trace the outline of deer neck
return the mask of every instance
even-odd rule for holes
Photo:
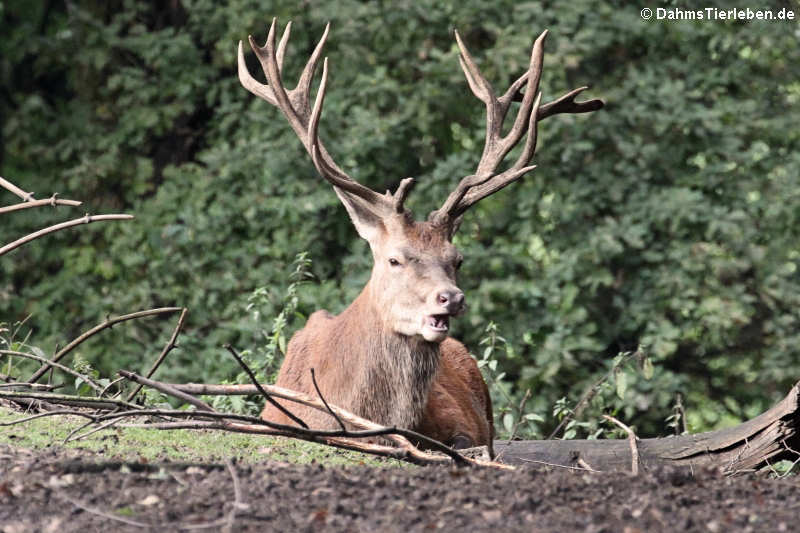
[[[438,368],[440,344],[426,341],[418,336],[412,337],[396,333],[383,322],[381,306],[373,296],[369,283],[356,300],[340,315],[357,333],[355,346],[350,346],[351,351],[350,357],[355,356],[360,360],[353,368],[354,373],[353,388],[355,394],[354,405],[360,415],[383,425],[407,428],[412,428],[419,422],[424,410],[431,384]]]

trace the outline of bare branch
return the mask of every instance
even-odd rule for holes
[[[50,206],[55,207],[59,205],[74,206],[80,206],[83,202],[56,198],[57,193],[48,199],[33,200],[2,207],[0,207],[0,214],[2,214],[24,209],[45,206]]]
[[[71,227],[98,221],[113,220],[127,220],[135,218],[131,215],[123,214],[101,215],[96,215],[92,216],[87,213],[84,217],[66,222],[54,225],[35,232],[21,238],[0,248],[0,256],[1,256],[31,241],[48,234]]]
[[[28,202],[34,201],[33,193],[29,193],[24,191],[10,182],[1,177],[0,178],[0,186],[6,189],[19,197],[25,201]]]
[[[84,381],[93,389],[101,395],[103,387],[88,375],[82,374],[66,366],[50,361],[45,358],[22,352],[10,350],[0,350],[0,354],[5,355],[24,358],[34,360],[44,364],[48,364]],[[27,384],[31,386],[35,384],[29,383]],[[50,387],[46,385],[43,387]]]
[[[157,359],[145,375],[146,378],[150,378],[154,373],[172,349],[176,347],[177,338],[183,327],[186,315],[188,311],[187,307],[182,309],[182,310],[176,326],[170,338]],[[144,385],[139,384],[127,397],[127,401],[131,402]]]
[[[631,470],[633,475],[638,475],[639,471],[639,455],[637,443],[638,439],[632,429],[617,419],[609,415],[603,415],[603,418],[613,423],[622,429],[627,433],[631,451]]]
[[[108,319],[104,322],[92,328],[73,340],[62,349],[57,352],[50,362],[57,362],[73,350],[82,343],[101,331],[118,323],[144,317],[177,312],[183,309],[179,307],[165,307],[141,311]],[[39,379],[51,368],[50,364],[46,364],[35,372],[28,380],[29,383],[34,383]]]
[[[229,344],[223,345],[231,354],[240,366],[247,374],[252,383],[254,384],[258,391],[264,398],[288,417],[300,426],[307,429],[308,425],[303,421],[279,403],[262,387],[249,367],[244,362],[234,348]]]
[[[191,395],[175,389],[166,384],[145,378],[134,373],[123,370],[118,370],[119,375],[137,383],[147,386],[174,397],[182,400],[196,407],[202,411],[207,411],[214,412],[213,408],[201,400]]]
[[[341,419],[337,415],[334,411],[332,411],[329,405],[322,394],[320,390],[315,376],[315,372],[314,368],[310,369],[313,385],[320,399],[329,413],[331,414],[340,426],[343,431],[346,431],[347,429]]]

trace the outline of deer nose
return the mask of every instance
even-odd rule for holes
[[[438,292],[436,299],[437,303],[446,309],[451,314],[457,314],[463,310],[465,297],[463,292],[457,289],[455,290],[446,290]]]

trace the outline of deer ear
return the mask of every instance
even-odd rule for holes
[[[380,235],[385,229],[382,217],[375,209],[375,205],[368,202],[359,197],[334,186],[334,190],[346,209],[356,229],[360,236],[372,245],[378,241]]]

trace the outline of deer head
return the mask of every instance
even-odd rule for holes
[[[450,317],[462,313],[465,305],[464,294],[457,286],[455,276],[463,258],[450,242],[466,210],[477,202],[516,181],[536,167],[530,164],[535,151],[538,121],[557,113],[583,113],[602,108],[603,101],[576,102],[575,97],[588,87],[577,88],[552,102],[542,105],[538,89],[543,57],[543,45],[547,32],[542,33],[533,44],[528,70],[499,97],[480,72],[457,32],[455,36],[460,53],[460,63],[472,91],[486,106],[486,140],[481,158],[474,173],[463,178],[440,208],[430,213],[426,221],[415,221],[404,203],[414,183],[412,178],[401,179],[395,193],[381,194],[353,180],[335,163],[319,138],[318,128],[326,91],[329,60],[323,59],[321,80],[313,105],[310,100],[311,83],[329,32],[328,25],[305,66],[294,89],[288,90],[284,88],[282,66],[292,24],[288,23],[276,47],[276,21],[272,21],[265,46],[258,46],[251,36],[249,42],[263,69],[268,84],[260,83],[252,77],[245,63],[242,42],[238,48],[238,72],[240,81],[247,90],[280,109],[308,152],[319,174],[332,185],[358,232],[370,245],[374,261],[371,279],[365,290],[374,310],[370,319],[383,329],[408,337],[419,337],[430,342],[440,342],[448,335]],[[502,135],[503,124],[512,101],[521,101],[509,133]],[[525,142],[521,153],[509,167],[500,169],[507,154],[525,136]]]

